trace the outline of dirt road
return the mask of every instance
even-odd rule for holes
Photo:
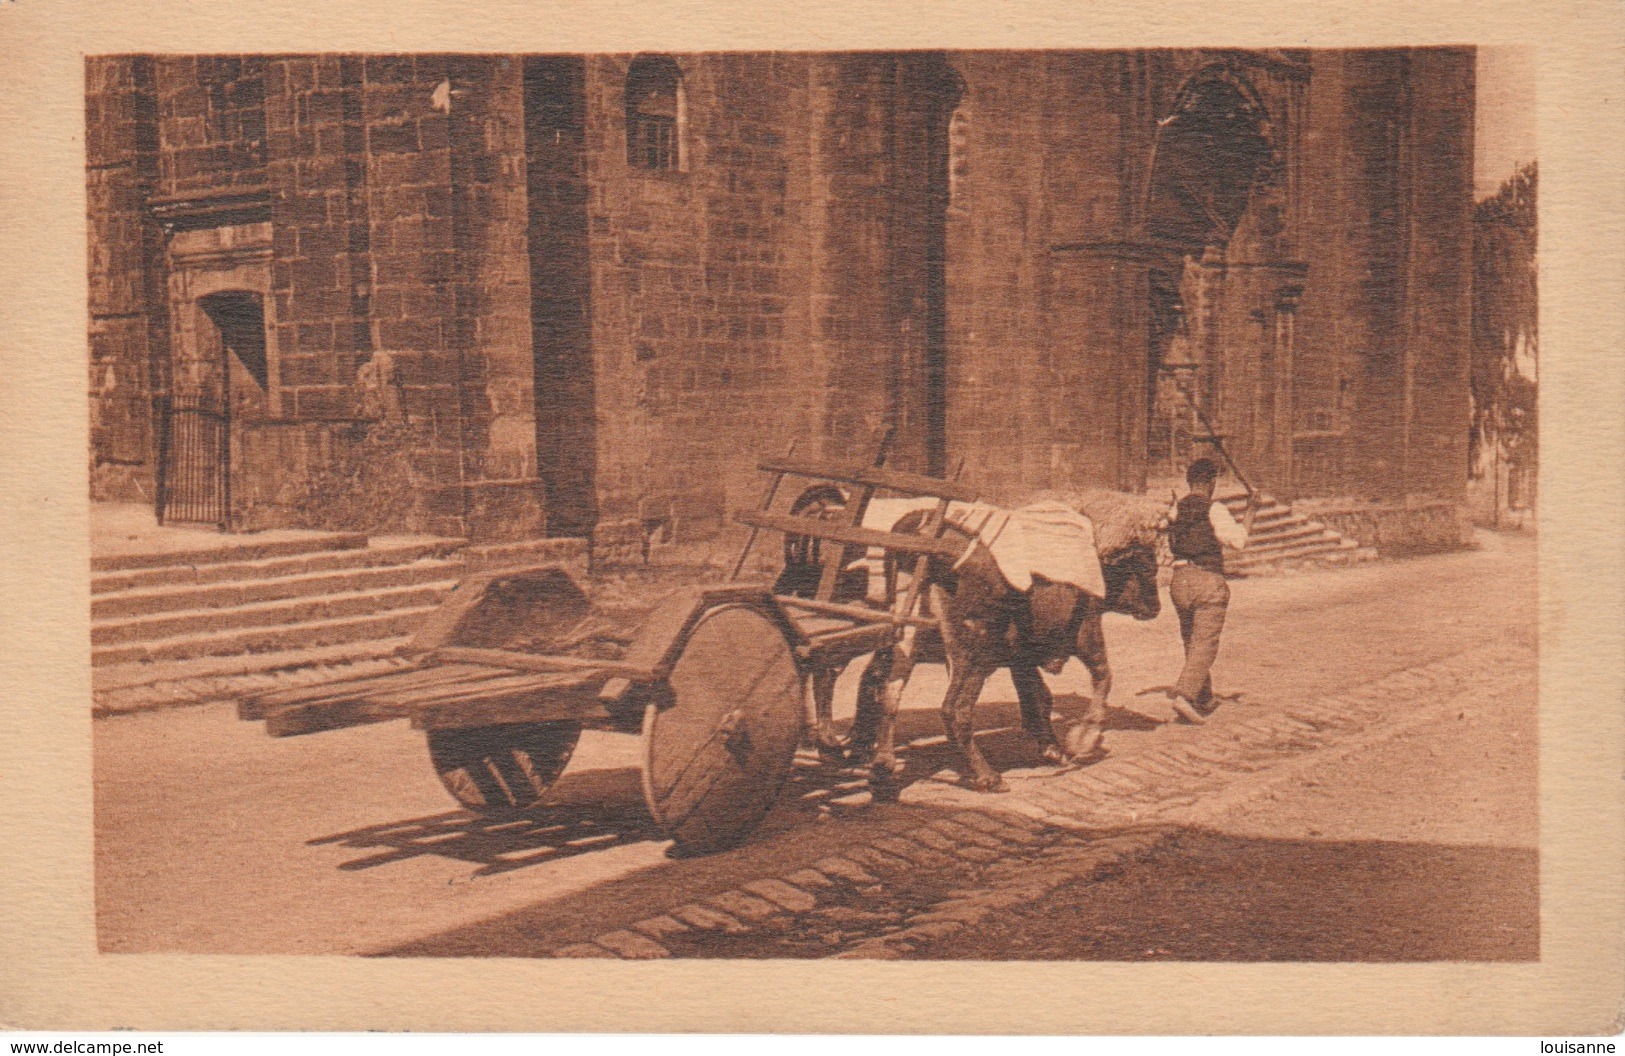
[[[1014,695],[1006,678],[989,683],[978,716],[985,751],[1011,776],[1011,795],[984,797],[957,788],[935,709],[942,672],[925,668],[905,700],[910,786],[899,805],[873,806],[855,776],[806,761],[776,812],[745,847],[703,859],[673,861],[640,806],[635,739],[589,733],[557,790],[555,810],[503,825],[455,811],[428,768],[420,735],[397,723],[276,741],[220,705],[99,719],[95,725],[98,931],[104,951],[142,951],[644,956],[752,956],[769,952],[760,935],[817,934],[797,955],[863,954],[875,929],[852,914],[845,928],[823,928],[817,915],[860,898],[898,898],[901,854],[921,887],[909,905],[887,907],[876,925],[898,931],[913,912],[964,889],[992,891],[1048,851],[1064,862],[1082,827],[1111,826],[1124,860],[1152,850],[1171,880],[1124,890],[1125,901],[1148,906],[1149,890],[1218,884],[1258,841],[1295,842],[1305,864],[1342,862],[1331,842],[1449,849],[1459,875],[1489,875],[1470,853],[1492,847],[1507,891],[1532,887],[1533,742],[1512,750],[1533,724],[1533,542],[1495,536],[1479,551],[1237,583],[1217,681],[1246,699],[1203,728],[1173,727],[1135,690],[1169,681],[1180,655],[1171,611],[1149,625],[1113,618],[1107,629],[1117,675],[1106,762],[1070,775],[1032,767],[1031,747],[1014,730]],[[1258,813],[1259,831],[1223,828],[1179,837],[1208,844],[1140,846],[1131,830],[1165,807],[1195,804],[1337,750],[1346,742],[1406,721],[1411,709],[1452,706],[1460,693],[1501,703],[1509,728],[1494,732],[1475,708],[1460,730],[1417,726],[1402,752],[1377,750],[1357,771],[1386,774],[1328,797],[1333,776],[1289,794],[1292,809],[1325,811],[1292,824]],[[924,941],[959,941],[942,929],[917,935],[910,956],[1137,956],[1138,936],[1099,950],[1034,944],[1049,928],[1041,915],[1023,932],[1022,897],[1000,897],[1004,940],[961,952]],[[1453,764],[1474,752],[1506,770],[1494,811],[1441,815],[1430,804],[1489,801],[1481,768]],[[1193,927],[1215,901],[1170,896],[1145,929],[1183,908]],[[1447,884],[1450,870],[1428,874],[1397,849],[1380,870]],[[1287,937],[1267,948],[1339,956],[1350,947]],[[1063,714],[1084,677],[1075,665],[1056,680]],[[1347,941],[1378,957],[1389,945],[1348,932]],[[1274,891],[1263,879],[1233,887]],[[1341,806],[1351,796],[1371,801],[1359,809]],[[1048,869],[1050,887],[1070,874]]]

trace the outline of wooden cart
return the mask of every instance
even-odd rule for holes
[[[241,719],[262,720],[271,736],[298,735],[404,718],[426,733],[433,770],[456,800],[471,811],[496,813],[533,808],[561,776],[585,728],[643,735],[643,788],[649,811],[684,853],[700,853],[732,845],[747,836],[771,809],[789,775],[805,727],[804,700],[828,687],[852,658],[895,644],[907,627],[927,624],[917,613],[922,575],[887,605],[837,596],[843,570],[869,547],[915,558],[922,573],[931,554],[958,557],[956,546],[939,535],[948,501],[973,496],[946,481],[883,469],[884,444],[871,463],[857,467],[785,457],[760,464],[771,477],[761,508],[735,514],[751,531],[729,583],[680,590],[642,612],[596,606],[564,569],[550,565],[487,572],[464,579],[401,652],[410,662],[398,671],[253,696],[238,705]],[[762,529],[781,532],[805,553],[820,554],[818,581],[787,589],[738,581]],[[919,536],[861,528],[864,507],[876,488],[937,499],[935,513]],[[826,511],[777,512],[774,507],[784,479],[791,476],[846,485],[853,496],[832,519]]]

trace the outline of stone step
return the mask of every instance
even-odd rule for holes
[[[1242,557],[1256,556],[1306,548],[1332,548],[1345,545],[1346,541],[1336,533],[1320,526],[1307,526],[1300,532],[1288,537],[1258,542],[1250,541],[1248,547],[1235,556]]]
[[[426,558],[402,563],[376,564],[330,571],[257,578],[249,577],[204,585],[182,584],[98,594],[92,598],[91,613],[93,624],[124,618],[157,615],[199,609],[231,609],[244,605],[453,580],[463,574],[465,566],[461,560]]]
[[[93,573],[114,572],[174,566],[189,566],[247,561],[331,551],[357,550],[367,546],[367,536],[359,533],[311,533],[295,537],[259,540],[250,535],[237,538],[223,537],[220,545],[192,548],[166,549],[124,554],[108,554],[92,557],[91,568]]]
[[[1324,525],[1299,517],[1295,517],[1289,520],[1270,525],[1267,530],[1256,530],[1250,534],[1247,547],[1248,551],[1275,544],[1324,535],[1330,531]]]
[[[1360,549],[1357,543],[1332,535],[1319,537],[1291,544],[1254,551],[1250,549],[1226,558],[1226,571],[1243,573],[1284,560],[1301,560],[1306,558],[1339,555]]]
[[[204,657],[309,649],[355,642],[377,642],[381,653],[387,641],[411,634],[436,606],[426,605],[370,614],[275,626],[231,629],[92,648],[92,665],[98,667],[118,664],[161,663]]]
[[[1335,548],[1298,554],[1270,555],[1237,567],[1227,567],[1227,575],[1246,578],[1268,575],[1283,571],[1344,566],[1377,559],[1378,553],[1372,548],[1349,544]]]
[[[356,616],[365,616],[434,605],[456,585],[456,580],[442,580],[399,587],[344,592],[321,596],[245,604],[226,609],[193,609],[156,615],[107,620],[92,625],[91,632],[92,647],[172,640],[242,629],[284,626]]]
[[[1345,539],[1334,530],[1293,510],[1290,505],[1281,503],[1266,493],[1258,492],[1260,502],[1247,548],[1239,553],[1226,554],[1226,571],[1238,575],[1257,574],[1279,568],[1319,561],[1338,564],[1371,556],[1356,543]],[[1239,520],[1243,516],[1247,500],[1246,493],[1237,490],[1221,493],[1218,497]]]
[[[541,538],[505,543],[470,545],[460,552],[459,557],[465,561],[471,571],[482,571],[506,567],[551,564],[563,565],[575,575],[583,577],[587,574],[589,548],[586,540],[578,538]]]
[[[99,574],[92,577],[92,594],[99,594],[182,585],[199,585],[264,579],[397,564],[452,555],[464,546],[460,539],[414,538],[400,541],[376,539],[364,547],[190,565],[181,563]]]

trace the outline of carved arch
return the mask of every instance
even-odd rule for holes
[[[1269,114],[1248,79],[1227,63],[1206,67],[1185,80],[1169,113],[1159,121],[1153,144],[1142,211],[1143,228],[1148,239],[1193,255],[1208,246],[1226,246],[1256,192],[1274,180],[1279,164],[1274,130]]]

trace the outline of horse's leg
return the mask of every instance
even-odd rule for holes
[[[903,693],[914,667],[917,628],[910,626],[905,628],[896,647],[892,651],[891,660],[881,692],[881,705],[874,753],[870,767],[870,784],[872,796],[878,801],[895,801],[902,787],[897,779],[901,768],[896,755],[896,721]]]
[[[1052,724],[1053,697],[1037,668],[1029,664],[1017,662],[1010,665],[1009,670],[1019,698],[1023,727],[1039,748],[1044,761],[1059,765],[1067,761],[1054,735]]]
[[[975,706],[987,679],[994,667],[973,660],[962,665],[955,665],[942,707],[944,726],[949,738],[960,751],[968,767],[964,782],[977,791],[992,792],[1008,791],[999,772],[989,764],[975,742]]]
[[[967,765],[966,784],[979,791],[1006,791],[1007,787],[999,774],[986,760],[974,740],[974,713],[982,688],[995,666],[985,658],[989,643],[986,630],[955,618],[949,611],[947,594],[935,584],[930,588],[933,607],[938,614],[938,622],[949,673],[949,683],[941,706],[945,733],[959,750]]]
[[[820,667],[814,671],[810,680],[810,686],[814,707],[814,721],[813,742],[821,756],[839,758],[844,757],[845,742],[835,733],[833,726],[833,698],[839,671]]]
[[[884,706],[882,695],[893,664],[893,650],[888,648],[875,651],[866,663],[858,687],[855,717],[846,743],[847,759],[854,761],[861,761],[873,755],[883,715]]]
[[[1105,754],[1102,746],[1104,722],[1112,683],[1112,675],[1102,629],[1101,613],[1097,611],[1088,614],[1080,624],[1075,640],[1076,654],[1089,672],[1091,679],[1091,691],[1087,697],[1083,721],[1069,731],[1066,740],[1067,754],[1074,763],[1094,761]]]

